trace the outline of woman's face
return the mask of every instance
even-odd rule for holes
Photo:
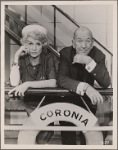
[[[38,40],[35,40],[33,37],[29,36],[28,38],[27,36],[27,40],[26,44],[29,51],[29,55],[34,58],[38,57],[41,53],[42,52],[42,48],[43,44]]]

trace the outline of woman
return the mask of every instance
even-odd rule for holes
[[[39,25],[29,25],[25,27],[24,27],[22,31],[22,37],[21,41],[22,45],[19,49],[15,54],[15,56],[13,64],[11,68],[10,79],[11,85],[16,87],[9,92],[10,95],[13,91],[15,96],[24,96],[24,105],[28,114],[29,115],[37,106],[42,97],[34,97],[30,95],[30,97],[24,95],[25,91],[29,88],[39,88],[52,87],[56,87],[55,71],[55,67],[53,58],[52,54],[48,52],[46,54],[44,51],[48,43],[47,38],[47,30],[43,27]],[[36,142],[30,140],[34,140],[32,136],[34,134],[38,135],[38,140],[37,138],[38,143],[47,143],[49,139],[53,132],[48,132],[41,131],[39,135],[38,133],[39,131],[34,130],[36,131],[20,131],[19,133],[18,140],[18,144],[32,144]],[[28,118],[24,124],[25,125],[33,125],[32,121]],[[45,138],[45,134],[47,137],[44,141],[40,139],[39,138]]]

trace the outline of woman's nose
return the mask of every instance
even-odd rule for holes
[[[32,48],[34,50],[36,50],[36,45],[33,45]]]

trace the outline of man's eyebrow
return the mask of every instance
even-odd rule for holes
[[[83,39],[80,37],[76,38],[79,39]]]
[[[27,40],[25,41],[30,42],[31,42],[33,41]]]
[[[91,38],[86,38],[89,39],[93,39]]]

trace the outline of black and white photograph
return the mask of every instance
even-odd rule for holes
[[[117,149],[117,1],[107,1],[1,1],[1,149],[113,149]]]

